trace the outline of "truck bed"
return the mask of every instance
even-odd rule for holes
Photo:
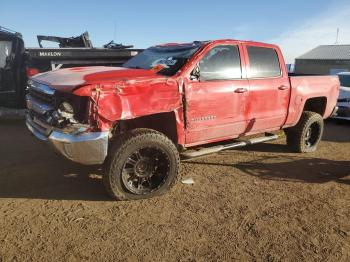
[[[291,76],[290,79],[291,89],[291,93],[289,111],[288,117],[286,122],[288,127],[290,125],[295,125],[299,118],[301,111],[297,108],[303,107],[305,103],[308,99],[318,99],[319,103],[324,104],[324,108],[323,117],[327,118],[331,115],[333,111],[336,106],[339,90],[339,78],[336,76]]]

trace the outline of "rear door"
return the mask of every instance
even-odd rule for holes
[[[247,106],[248,120],[247,133],[255,133],[283,126],[287,116],[289,103],[290,89],[290,84],[284,63],[283,57],[278,49],[269,45],[256,44],[245,44],[245,51],[247,63],[247,72],[249,84],[249,94]]]
[[[222,44],[210,47],[206,51],[203,56],[198,62],[200,70],[200,79],[194,79],[189,81],[185,89],[186,95],[186,111],[187,123],[186,144],[198,144],[213,141],[243,133],[246,127],[245,108],[245,104],[249,87],[248,82],[242,74],[241,45],[237,42],[232,41],[228,44]]]

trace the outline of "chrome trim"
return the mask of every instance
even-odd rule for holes
[[[333,117],[337,116],[337,115],[339,108],[338,106],[335,106],[330,116]]]
[[[31,88],[38,92],[43,93],[47,95],[54,95],[55,91],[55,90],[51,88],[47,85],[30,80],[29,82],[28,80],[28,86],[29,90]]]
[[[27,127],[32,133],[35,137],[42,141],[48,141],[48,138],[44,135],[35,129],[28,121],[28,120],[27,118],[26,125]]]
[[[34,117],[33,121],[36,125],[40,126],[41,129],[45,130],[44,133],[44,134],[48,136],[52,132],[53,128],[53,127],[49,125],[46,123],[45,123],[39,119],[35,117]]]
[[[40,101],[29,94],[27,94],[26,97],[26,104],[28,109],[31,110],[35,111],[37,113],[42,115],[49,111],[53,110],[54,108],[53,106],[46,104],[45,104],[41,102]]]
[[[45,130],[38,124],[28,115],[27,116],[26,124],[28,128],[33,134],[37,138],[42,141],[46,141],[56,150],[61,154],[70,160],[76,162],[86,165],[102,164],[107,156],[108,147],[109,131],[101,132],[93,132],[83,133],[78,135],[74,135],[65,133],[60,130],[55,130],[51,127]]]
[[[64,156],[72,161],[80,163],[85,165],[89,165],[102,164],[107,156],[109,132],[92,132],[74,136],[73,135],[61,133],[62,132],[53,131],[50,136],[49,139],[54,148]]]
[[[108,137],[109,132],[108,131],[104,132],[92,132],[86,133],[79,135],[72,135],[64,133],[57,131],[53,131],[50,136],[49,138],[58,142],[67,143],[85,142],[87,140],[91,141],[94,140],[98,140],[102,138]]]
[[[43,136],[47,136],[46,137],[51,133],[52,129],[47,129],[47,127],[41,125],[41,122],[34,118],[33,120],[29,114],[27,114],[26,117],[26,123],[28,127],[28,124]]]

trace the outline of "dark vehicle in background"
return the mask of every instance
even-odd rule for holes
[[[21,34],[5,28],[0,27],[0,106],[11,107],[24,107],[26,82],[29,77],[43,72],[65,68],[84,66],[120,66],[141,51],[140,49],[133,49],[133,46],[126,46],[121,44],[117,44],[112,41],[101,48],[94,48],[89,38],[88,31],[79,36],[67,38],[63,37],[37,35],[39,48],[25,48]],[[59,47],[43,47],[42,41],[55,42]]]
[[[21,34],[4,28],[0,27],[0,106],[18,106],[24,104],[24,88],[26,80],[25,67],[25,52],[24,43]]]

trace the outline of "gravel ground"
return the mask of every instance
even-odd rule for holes
[[[337,125],[331,122],[327,122],[325,135],[318,151],[310,154],[298,154],[288,153],[283,138],[274,142],[252,146],[239,150],[233,150],[183,162],[180,179],[193,178],[195,185],[186,185],[179,182],[169,193],[161,197],[141,201],[123,202],[110,201],[103,188],[99,167],[85,167],[70,162],[56,155],[48,148],[29,135],[21,121],[1,121],[0,129],[0,261],[115,261],[119,260],[138,261],[230,261],[234,260],[257,261],[350,261],[350,124]]]

